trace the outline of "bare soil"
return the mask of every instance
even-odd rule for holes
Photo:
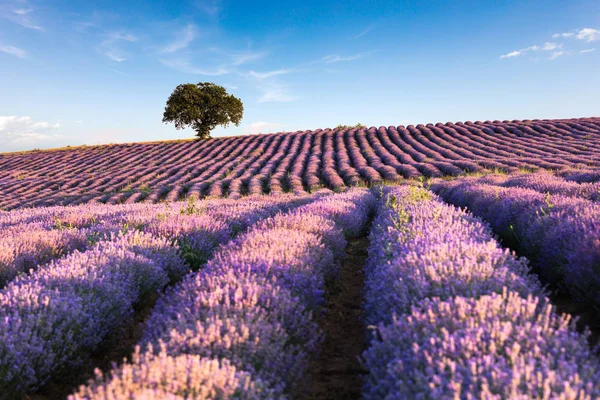
[[[363,237],[349,241],[347,246],[345,259],[342,264],[340,271],[340,279],[335,283],[325,311],[317,322],[325,334],[325,338],[321,352],[318,357],[314,359],[308,369],[310,375],[307,380],[306,392],[297,397],[303,400],[314,399],[359,399],[363,382],[363,377],[366,372],[361,366],[358,359],[366,347],[365,328],[362,318],[363,314],[361,305],[364,278],[363,269],[367,255],[368,238]]]

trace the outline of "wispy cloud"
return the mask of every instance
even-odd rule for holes
[[[596,49],[594,48],[590,48],[592,49],[585,49],[580,51],[581,54],[590,53],[595,51]]]
[[[222,10],[221,0],[196,0],[195,3],[196,7],[201,11],[211,17],[217,17]]]
[[[112,72],[123,76],[130,77],[130,75],[126,73],[112,68],[106,67],[104,68]]]
[[[272,122],[258,121],[260,122],[254,122],[245,127],[244,133],[249,134],[255,134],[272,132],[281,128],[285,125],[284,124]]]
[[[137,37],[129,33],[121,31],[114,31],[101,35],[107,39],[105,39],[101,42],[98,48],[98,51],[105,56],[113,61],[120,63],[126,60],[126,52],[122,48],[119,42],[127,42],[132,43],[137,41]]]
[[[553,52],[552,55],[547,59],[551,60],[555,59],[561,56],[567,54],[563,51],[555,51],[557,52]]]
[[[296,69],[292,68],[286,68],[288,69],[283,68],[285,69],[281,69],[264,72],[258,72],[252,71],[252,70],[248,72],[248,76],[261,80],[271,78],[276,76],[288,74],[294,71]]]
[[[263,52],[243,51],[241,52],[231,52],[227,54],[231,59],[231,63],[236,66],[242,65],[248,63],[252,61],[258,60],[264,57],[267,53]]]
[[[187,59],[183,58],[179,58],[175,59],[160,59],[160,62],[167,66],[178,70],[185,73],[201,75],[212,76],[216,76],[225,75],[233,72],[232,70],[224,67],[217,67],[213,69],[209,69],[197,67],[191,64]]]
[[[129,33],[121,31],[113,31],[106,34],[106,36],[112,41],[122,41],[133,42],[137,41],[137,37]]]
[[[501,59],[518,57],[519,56],[524,55],[530,52],[548,51],[552,51],[557,50],[562,48],[562,44],[555,43],[551,42],[547,42],[541,46],[535,45],[525,48],[513,51],[506,54],[500,56]]]
[[[509,58],[516,57],[522,55],[522,52],[517,50],[516,50],[500,56],[500,58],[504,59],[505,58]]]
[[[17,5],[5,4],[0,5],[0,17],[7,19],[14,23],[26,28],[39,31],[44,31],[44,28],[37,22],[37,18],[32,13],[36,10],[28,5],[27,1],[20,1]]]
[[[176,39],[161,50],[162,53],[173,53],[179,50],[187,48],[192,41],[196,38],[197,34],[197,29],[194,24],[189,24],[178,33]]]
[[[23,59],[27,59],[28,57],[28,53],[24,50],[14,46],[2,45],[0,45],[0,52],[6,53],[19,58]]]
[[[375,25],[371,24],[357,34],[351,37],[353,39],[358,39],[366,35],[375,29]]]
[[[13,12],[18,15],[26,15],[33,11],[35,9],[28,7],[30,8],[22,8],[14,9]]]
[[[563,37],[564,38],[568,38],[574,36],[575,34],[571,32],[567,32],[569,33],[556,33],[551,36],[554,38],[559,38]]]
[[[99,26],[95,23],[87,21],[79,21],[73,23],[73,29],[78,32],[86,32],[90,29]]]
[[[582,28],[574,31],[562,33],[556,33],[552,35],[555,38],[563,37],[564,38],[574,38],[588,42],[600,40],[600,29],[588,28]]]
[[[372,53],[373,52],[368,52],[370,53],[360,53],[348,56],[335,55],[328,55],[322,58],[322,62],[323,61],[328,64],[340,62],[344,62],[357,60],[365,57]]]
[[[296,97],[289,93],[285,85],[277,80],[277,77],[291,73],[297,70],[297,68],[284,68],[275,70],[263,72],[250,71],[240,75],[251,80],[262,94],[257,100],[258,103],[279,102],[290,102],[296,100]]]
[[[260,96],[257,103],[280,102],[291,102],[297,99],[296,97],[287,92],[287,90],[282,87],[276,86],[265,89],[261,97]]]

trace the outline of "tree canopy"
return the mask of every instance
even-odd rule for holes
[[[227,93],[224,87],[208,82],[203,82],[196,84],[179,84],[168,98],[162,120],[164,123],[173,122],[177,130],[191,126],[196,132],[196,136],[202,139],[210,138],[210,133],[216,126],[221,125],[225,127],[232,123],[238,126],[243,116],[243,105],[240,99]]]

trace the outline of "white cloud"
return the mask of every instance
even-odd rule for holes
[[[197,28],[192,24],[188,24],[184,29],[179,32],[176,39],[160,51],[163,53],[172,53],[177,51],[183,49],[187,48],[192,41],[196,38],[197,34]]]
[[[354,55],[348,56],[332,55],[328,55],[322,58],[322,61],[329,64],[331,63],[342,62],[357,60],[362,58],[370,54],[371,53],[360,53]]]
[[[228,53],[232,60],[232,64],[236,66],[245,64],[251,61],[257,60],[265,56],[265,53],[259,52],[245,52],[235,53]]]
[[[513,51],[511,52],[500,56],[500,58],[507,58],[516,57],[522,54],[521,53],[520,51]]]
[[[199,0],[195,2],[198,9],[205,13],[211,17],[217,17],[219,13],[220,13],[222,9],[221,0]]]
[[[287,92],[283,87],[277,86],[272,87],[263,89],[263,95],[258,99],[258,103],[277,102],[290,102],[296,100],[296,98]]]
[[[565,52],[563,51],[556,51],[558,52],[553,52],[551,56],[547,59],[551,60],[555,59],[565,54]]]
[[[160,59],[160,62],[167,66],[178,70],[185,73],[202,75],[211,76],[218,76],[228,74],[233,71],[225,67],[217,67],[214,69],[208,69],[196,67],[190,64],[190,62],[182,58],[177,59]]]
[[[131,43],[137,41],[137,37],[129,33],[124,32],[120,31],[114,31],[108,33],[103,36],[108,38],[101,42],[97,50],[102,54],[113,61],[120,63],[126,60],[126,53],[121,48],[118,42],[127,42]]]
[[[251,134],[266,133],[273,132],[284,126],[284,125],[280,123],[268,122],[258,121],[260,122],[254,122],[247,126],[245,130],[245,134]]]
[[[249,71],[248,74],[249,76],[257,79],[262,80],[281,75],[288,74],[294,71],[294,69],[279,69],[277,70],[270,71],[259,73],[261,72]]]
[[[106,69],[117,74],[124,76],[130,77],[130,75],[126,73],[113,68],[105,67],[105,69]]]
[[[586,42],[590,42],[598,40],[600,40],[600,30],[591,28],[583,28],[578,31],[576,37],[581,40],[585,40]]]
[[[127,59],[114,50],[106,50],[101,53],[103,54],[110,59],[116,62],[122,62],[126,60]]]
[[[536,45],[530,46],[522,49],[516,50],[500,56],[501,59],[517,57],[523,55],[527,54],[528,52],[549,51],[557,50],[562,48],[562,44],[555,43],[551,42],[545,42],[542,46]],[[559,53],[563,54],[563,52],[554,52]]]
[[[24,59],[28,58],[28,55],[26,51],[22,49],[12,46],[0,45],[0,52],[2,52],[15,56],[19,58]]]
[[[548,42],[546,42],[542,48],[540,50],[545,51],[556,50],[554,49],[562,48],[562,45],[560,44]]]
[[[24,146],[46,147],[64,136],[51,131],[61,126],[59,121],[53,123],[42,121],[35,121],[29,116],[16,116],[0,116],[0,144],[2,149],[15,150]]]
[[[552,34],[555,39],[559,37],[567,38],[574,37],[579,40],[583,40],[587,42],[591,42],[593,41],[600,40],[600,30],[592,28],[583,28],[570,32]]]
[[[25,9],[26,8],[22,8],[18,9],[14,9],[13,12],[18,15],[25,15],[33,11],[33,8],[29,8]]]
[[[120,40],[122,41],[133,42],[137,41],[137,37],[129,33],[118,31],[112,31],[114,32],[109,32],[106,36],[112,41],[116,41]]]
[[[33,15],[36,10],[28,5],[26,0],[20,0],[18,5],[12,5],[8,3],[0,3],[0,18],[4,18],[25,28],[40,31],[44,31],[44,28],[37,22],[37,18]]]
[[[574,36],[574,33],[570,32],[566,33],[556,33],[551,36],[554,38],[558,38],[562,37],[567,38]]]
[[[580,51],[581,55],[582,54],[593,52],[597,49],[594,48],[590,48],[592,49],[585,49]]]
[[[370,25],[365,28],[365,29],[361,31],[357,34],[351,37],[354,39],[357,39],[364,36],[373,30],[375,27],[374,25]]]

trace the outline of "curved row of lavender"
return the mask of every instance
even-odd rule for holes
[[[143,204],[107,206],[102,204],[17,210],[0,216],[0,289],[17,275],[29,271],[77,250],[83,251],[112,233],[134,229],[167,238],[182,248],[186,260],[194,270],[207,259],[217,245],[226,241],[235,233],[256,221],[286,208],[299,205],[310,200],[309,196],[280,195],[276,196],[248,196],[242,201],[218,199],[187,203],[179,202],[154,205]]]
[[[600,173],[597,179],[581,183],[568,178],[572,176],[579,177],[582,176],[571,171],[570,175],[563,171],[565,178],[546,171],[542,171],[534,173],[519,173],[507,175],[497,174],[491,174],[481,178],[469,177],[462,178],[462,180],[471,180],[504,187],[517,187],[534,190],[543,193],[547,193],[551,195],[557,195],[580,198],[595,201],[600,201]]]
[[[292,192],[297,194],[323,187],[334,189],[361,184],[425,177],[436,177],[497,169],[509,172],[524,169],[600,168],[600,117],[558,120],[494,121],[399,126],[306,131],[205,140],[113,145],[52,151],[0,154],[0,208],[5,210],[53,205],[82,204],[92,202],[111,204],[168,201],[191,197],[201,198],[213,196],[236,198],[248,194]]]
[[[323,336],[313,318],[326,300],[327,282],[336,278],[338,265],[346,244],[344,236],[356,236],[365,228],[375,199],[367,190],[355,190],[346,193],[325,197],[292,211],[258,223],[245,234],[219,249],[203,270],[190,275],[160,298],[146,325],[144,335],[131,360],[104,375],[98,370],[96,380],[81,388],[69,399],[192,398],[215,398],[268,399],[284,398],[302,390],[302,378],[309,359],[318,349]]]
[[[599,361],[590,349],[584,335],[578,333],[568,317],[555,314],[536,278],[528,273],[527,262],[500,247],[488,226],[468,213],[443,203],[438,197],[424,189],[404,186],[386,189],[378,205],[377,213],[370,236],[371,242],[367,264],[364,308],[367,322],[374,331],[370,345],[363,355],[363,363],[369,370],[363,394],[366,399],[501,399],[591,399],[600,397],[600,376]]]
[[[482,180],[458,180],[454,182],[440,182],[431,186],[444,200],[461,207],[466,207],[474,214],[489,222],[493,230],[521,254],[528,257],[536,271],[549,282],[555,284],[564,289],[577,301],[582,302],[594,307],[600,313],[600,269],[600,204],[589,200],[565,196],[544,194],[530,189],[515,187],[508,188],[491,185]]]
[[[55,248],[74,250],[70,255],[54,260],[12,280],[0,293],[0,391],[16,398],[23,393],[44,385],[49,379],[73,368],[99,346],[106,337],[131,318],[134,306],[143,304],[148,294],[160,291],[168,284],[176,282],[203,264],[220,244],[226,243],[239,232],[261,220],[317,199],[325,199],[329,193],[324,192],[309,197],[273,196],[246,199],[241,201],[219,200],[162,205],[59,207],[11,213],[10,218],[0,219],[3,234],[11,230],[22,230],[26,233],[29,226],[36,232],[51,229],[38,236]],[[44,260],[50,254],[37,243],[23,242],[16,250],[15,262],[26,258]],[[102,233],[95,244],[88,241],[83,252],[68,247],[73,244],[72,237],[88,234],[93,228]],[[72,236],[52,236],[57,219],[74,232]],[[63,238],[66,242],[51,242]]]

